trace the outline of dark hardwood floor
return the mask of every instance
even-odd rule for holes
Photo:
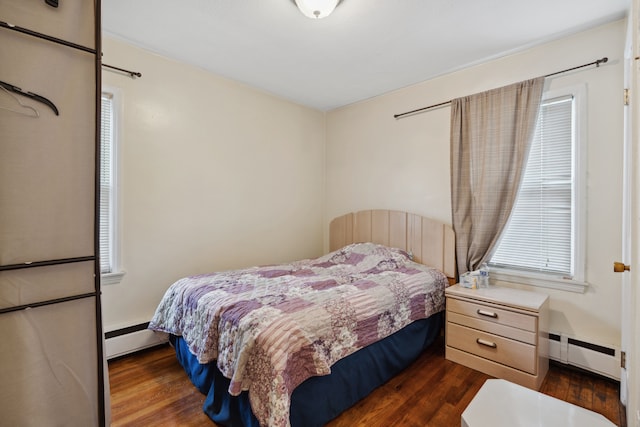
[[[442,338],[407,369],[376,390],[366,398],[328,424],[329,427],[376,426],[460,426],[460,415],[489,376],[444,359],[444,344]],[[109,362],[109,376],[111,388],[112,426],[216,426],[201,410],[205,397],[192,385],[176,359],[173,350],[167,345],[148,350]],[[619,426],[625,427],[624,410],[619,401],[619,386],[616,382],[553,364],[542,386],[541,392],[600,413]]]

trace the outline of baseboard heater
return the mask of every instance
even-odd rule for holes
[[[167,338],[161,334],[156,333],[148,329],[149,322],[139,324],[111,331],[105,333],[105,348],[106,358],[110,359],[162,344],[167,342]]]
[[[580,368],[619,381],[620,379],[620,349],[615,347],[601,345],[588,342],[567,336],[568,335],[549,333],[549,358],[555,361]]]

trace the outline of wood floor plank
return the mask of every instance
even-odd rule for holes
[[[216,425],[201,411],[205,397],[193,386],[177,361],[171,347],[165,346],[113,361],[109,363],[109,372],[111,395],[112,427],[154,426],[188,426]]]
[[[459,426],[462,413],[489,376],[445,359],[444,354],[444,340],[441,336],[436,343],[419,357],[413,364],[328,424],[328,427],[349,427],[358,426],[385,427],[393,425],[446,427]],[[162,346],[108,362],[111,391],[112,427],[153,426],[217,426],[201,411],[205,397],[193,386],[177,361],[173,350],[168,346]],[[618,383],[552,364],[540,391],[551,396],[570,402],[602,414],[618,426],[625,427],[624,410],[619,401]]]
[[[619,403],[619,385],[616,383],[610,380],[602,378],[595,378],[593,388],[593,397],[591,410],[602,414],[611,421],[618,425],[626,425],[624,418],[621,418],[621,412],[624,414],[624,410],[621,411],[621,405]]]
[[[541,387],[542,392],[558,399],[568,401],[571,381],[570,382],[571,371],[559,367],[555,365],[552,365]]]
[[[591,390],[587,390],[584,388],[590,384],[586,383],[585,382],[584,376],[579,374],[578,372],[572,372],[570,379],[569,389],[568,394],[566,400],[570,403],[578,405],[581,404],[584,408],[590,409],[591,403]]]

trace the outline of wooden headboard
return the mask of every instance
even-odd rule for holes
[[[451,226],[436,220],[405,212],[389,210],[366,210],[353,213],[349,213],[333,219],[330,224],[330,252],[352,243],[371,242],[402,249],[412,254],[415,261],[441,270],[450,278],[456,278],[455,247],[455,236]]]

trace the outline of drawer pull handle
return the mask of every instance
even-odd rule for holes
[[[497,348],[497,344],[494,342],[492,342],[478,338],[477,337],[476,341],[478,344],[493,348]]]
[[[494,312],[491,312],[480,309],[478,309],[477,312],[477,314],[488,317],[495,318],[493,319],[498,318],[498,314]]]

